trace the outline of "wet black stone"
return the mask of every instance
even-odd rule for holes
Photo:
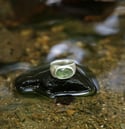
[[[29,93],[43,95],[53,98],[60,96],[78,96],[82,95],[84,96],[93,95],[98,91],[99,87],[98,83],[95,77],[91,71],[87,68],[83,66],[77,64],[77,67],[76,72],[74,76],[68,79],[60,79],[62,80],[53,77],[50,72],[49,67],[50,67],[49,65],[43,66],[41,66],[37,68],[35,68],[23,74],[16,78],[15,82],[15,86],[18,92],[22,94],[27,94]]]

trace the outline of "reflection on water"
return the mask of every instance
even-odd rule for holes
[[[106,36],[109,35],[117,34],[119,31],[119,19],[117,15],[112,15],[110,16],[105,20],[103,22],[97,23],[94,25],[95,32],[96,32],[100,35]]]
[[[36,41],[36,36],[33,40],[35,44],[31,44],[32,39],[22,37],[22,42],[26,40],[30,47],[27,50],[31,50],[29,56],[23,55],[22,60],[25,61],[25,59],[29,60],[33,59],[37,56],[43,54],[46,58],[46,62],[49,62],[56,58],[65,57],[76,59],[78,62],[82,62],[88,65],[89,68],[96,74],[97,74],[97,78],[101,86],[100,93],[95,96],[82,98],[84,97],[78,98],[68,106],[58,105],[60,106],[55,105],[53,100],[49,99],[48,100],[40,98],[34,97],[29,98],[22,96],[18,95],[14,90],[14,85],[12,85],[13,80],[20,73],[13,72],[4,76],[0,76],[0,116],[1,114],[0,123],[0,127],[5,128],[25,128],[29,129],[38,128],[49,129],[57,127],[58,123],[60,129],[83,129],[81,128],[88,129],[102,129],[117,129],[124,128],[125,122],[125,83],[124,79],[125,75],[125,37],[124,39],[125,31],[125,16],[120,17],[114,14],[108,17],[105,21],[92,24],[88,27],[88,25],[82,23],[83,27],[79,26],[79,21],[77,24],[72,21],[70,23],[74,28],[70,28],[72,33],[74,30],[78,36],[79,34],[75,28],[79,28],[81,34],[84,40],[80,39],[76,40],[72,40],[73,36],[69,35],[65,32],[66,28],[64,24],[64,30],[55,32],[51,31],[52,28],[45,30],[32,30],[38,33],[37,38],[45,37],[49,37],[47,41],[43,39],[40,45],[35,43]],[[96,33],[84,33],[88,29],[93,29],[93,25],[94,25]],[[47,52],[42,50],[43,45],[47,48]],[[16,36],[17,40],[13,40],[13,42],[17,42],[19,40]],[[87,57],[89,57],[89,60],[83,60]],[[33,49],[36,44],[37,48]],[[122,14],[124,14],[124,10],[122,10]],[[9,34],[5,37],[9,38]],[[95,50],[91,52],[91,48]],[[61,37],[60,42],[58,39]],[[59,38],[58,35],[62,35]],[[17,69],[14,67],[15,71]],[[58,100],[55,101],[58,103]],[[86,30],[83,28],[87,28]]]
[[[32,67],[31,66],[29,63],[21,62],[17,62],[13,63],[0,63],[0,75],[9,74],[7,73],[15,71],[20,70],[28,70]]]
[[[81,45],[83,44],[78,41],[72,40],[67,40],[65,41],[64,41],[56,45],[51,48],[49,54],[48,52],[47,59],[46,57],[47,62],[51,62],[53,60],[60,58],[66,58],[73,59],[80,63],[80,62],[84,60],[85,56],[87,55],[87,51],[82,49],[79,45],[81,44]]]
[[[104,20],[104,21],[96,23],[95,25],[94,23],[94,29],[96,33],[97,31],[97,34],[104,36],[116,34],[120,31],[120,27],[119,29],[120,25],[120,16],[124,16],[125,14],[125,7],[121,5],[117,7],[116,7],[113,13]]]

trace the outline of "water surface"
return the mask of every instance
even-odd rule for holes
[[[100,85],[100,91],[97,95],[88,97],[78,97],[69,105],[59,105],[55,104],[55,100],[44,97],[40,97],[36,96],[29,97],[20,95],[16,92],[13,83],[15,78],[24,71],[17,71],[11,72],[5,75],[0,75],[0,128],[14,128],[40,129],[38,128],[47,129],[59,129],[103,129],[125,129],[125,78],[124,80],[125,72],[125,18],[124,13],[120,14],[114,14],[104,21],[100,23],[82,23],[76,19],[72,20],[65,20],[57,24],[50,26],[46,29],[41,28],[42,22],[36,25],[41,27],[38,29],[30,25],[14,31],[6,29],[4,26],[0,29],[0,43],[1,41],[0,48],[1,53],[0,58],[1,62],[12,62],[16,61],[21,62],[27,62],[33,65],[42,64],[49,60],[48,56],[55,45],[59,45],[61,43],[67,43],[68,40],[73,46],[68,49],[75,49],[74,44],[84,52],[80,58],[79,62],[83,64],[88,66],[94,73],[96,75]],[[60,56],[70,56],[74,58],[78,58],[72,55],[72,51],[69,53],[64,53]],[[61,58],[54,53],[55,58]],[[124,7],[124,4],[121,6]],[[96,30],[95,28],[99,28]]]

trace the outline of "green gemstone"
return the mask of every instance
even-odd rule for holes
[[[68,78],[70,78],[73,74],[73,73],[72,69],[66,68],[62,69],[60,69],[56,72],[56,76],[63,79]]]
[[[71,69],[67,68],[62,68],[64,69],[60,69],[56,72],[56,76],[63,79],[71,77],[73,75],[73,71]]]

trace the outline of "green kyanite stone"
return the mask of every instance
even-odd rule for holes
[[[60,69],[56,72],[56,76],[60,78],[60,79],[64,79],[69,78],[72,76],[73,72],[72,70],[68,68],[63,68],[65,69]]]

